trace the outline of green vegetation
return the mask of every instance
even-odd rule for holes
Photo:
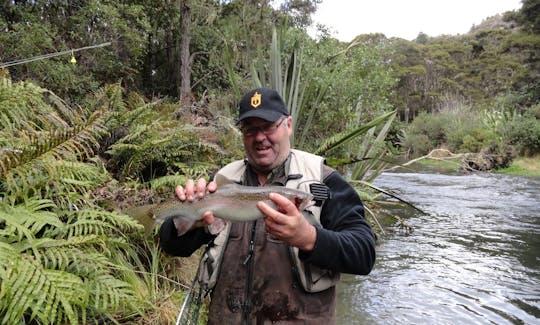
[[[294,146],[325,155],[331,165],[349,175],[366,204],[369,219],[375,226],[381,213],[381,194],[370,184],[396,155],[414,159],[440,147],[458,154],[480,153],[481,158],[464,160],[469,168],[523,168],[538,176],[538,154],[540,150],[540,113],[538,81],[540,37],[538,31],[537,0],[524,0],[522,11],[491,18],[465,35],[433,38],[423,34],[414,42],[374,35],[359,35],[352,43],[340,43],[322,28],[316,41],[307,36],[305,28],[318,1],[286,1],[278,11],[267,2],[184,0],[172,2],[147,1],[127,2],[83,0],[76,7],[67,2],[11,1],[0,3],[0,59],[5,62],[36,58],[0,69],[0,323],[173,323],[196,267],[197,257],[186,259],[163,257],[154,236],[146,237],[141,226],[121,213],[124,208],[170,198],[173,186],[193,177],[207,177],[228,161],[242,157],[241,137],[234,125],[237,101],[241,93],[257,84],[279,88],[296,119]],[[107,42],[111,45],[48,58],[38,56]],[[457,169],[455,163],[441,168]]]
[[[500,173],[504,174],[525,176],[540,177],[540,156],[536,155],[538,156],[532,157],[521,157],[514,159],[513,163],[509,167],[495,170],[496,173]]]

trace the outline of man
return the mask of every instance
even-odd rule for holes
[[[277,210],[262,202],[257,205],[266,217],[252,222],[228,223],[216,236],[209,228],[220,223],[209,210],[204,215],[203,220],[182,236],[178,236],[172,219],[165,221],[160,228],[160,246],[170,255],[189,256],[202,245],[209,244],[210,248],[205,255],[200,278],[206,288],[212,289],[208,324],[335,324],[336,285],[340,272],[367,275],[371,270],[375,260],[375,236],[364,218],[363,205],[355,190],[334,170],[324,165],[323,158],[302,151],[291,149],[292,119],[282,99],[275,90],[259,88],[247,92],[240,101],[238,123],[242,132],[246,160],[232,162],[217,173],[246,186],[280,185],[310,191],[315,195],[315,204],[303,211],[299,211],[295,203],[274,192],[268,197],[278,206]],[[200,179],[196,183],[190,179],[184,187],[178,186],[175,191],[179,199],[191,201],[217,189],[218,184]]]

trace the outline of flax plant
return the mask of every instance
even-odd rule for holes
[[[367,205],[366,210],[371,217],[374,223],[378,224],[375,212],[379,203],[378,198],[381,192],[370,184],[379,176],[387,165],[392,152],[391,146],[387,143],[386,138],[396,114],[395,110],[381,113],[370,121],[363,123],[349,123],[342,132],[337,132],[323,141],[313,152],[320,155],[327,157],[327,162],[334,167],[346,172],[345,175],[357,189]],[[277,30],[273,28],[272,43],[270,47],[269,69],[267,75],[264,67],[252,68],[252,79],[255,86],[266,86],[277,90],[284,100],[295,122],[292,142],[295,147],[302,149],[306,144],[306,139],[311,136],[318,105],[323,104],[324,96],[331,84],[330,80],[336,80],[329,75],[322,83],[317,84],[306,78],[302,68],[303,62],[302,50],[299,41],[294,44],[289,59],[286,64],[282,64],[282,53]],[[345,59],[346,53],[361,45],[355,41],[350,44],[344,49],[332,54],[325,62],[336,60]],[[306,109],[307,102],[311,104],[311,109]],[[303,132],[299,133],[301,124]],[[344,157],[343,152],[349,153]],[[341,148],[347,150],[337,151]],[[361,93],[356,96],[361,98]],[[338,73],[334,70],[330,73]],[[378,225],[382,232],[382,226]]]

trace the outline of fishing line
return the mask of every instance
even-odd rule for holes
[[[46,54],[36,56],[28,58],[16,60],[0,63],[0,68],[3,68],[31,62],[50,58],[67,54],[71,54],[70,63],[76,63],[74,55],[75,52],[96,48],[103,47],[111,45],[111,42],[107,42],[103,43],[89,46],[57,52]]]

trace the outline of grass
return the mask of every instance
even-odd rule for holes
[[[512,175],[527,176],[536,177],[540,177],[540,155],[537,155],[533,157],[518,157],[514,159],[512,163],[508,168],[499,169],[494,172],[498,173]]]

